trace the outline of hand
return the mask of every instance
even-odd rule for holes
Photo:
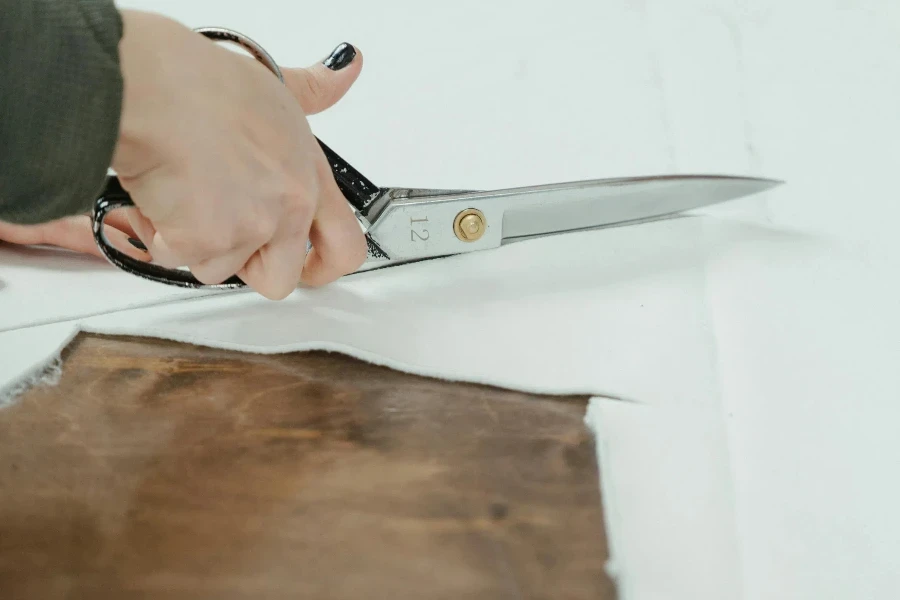
[[[0,221],[0,241],[20,245],[45,245],[61,247],[75,252],[89,254],[102,258],[103,255],[95,243],[92,233],[92,222],[89,215],[78,215],[38,225],[16,225]],[[119,250],[138,260],[149,261],[151,257],[148,253],[135,247],[129,240],[137,237],[125,215],[120,212],[115,212],[106,219],[104,230],[109,242]]]
[[[125,32],[120,47],[125,89],[120,135],[112,166],[139,210],[129,212],[129,222],[156,262],[169,267],[187,266],[202,283],[218,283],[235,274],[269,299],[283,299],[301,282],[321,286],[357,269],[365,261],[366,245],[361,228],[335,182],[329,166],[305,118],[332,106],[346,93],[360,73],[362,58],[358,53],[349,65],[336,72],[321,64],[305,69],[284,69],[285,86],[260,62],[235,52],[159,15],[122,10]],[[315,247],[306,257],[307,239]]]

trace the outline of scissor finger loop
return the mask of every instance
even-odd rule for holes
[[[229,42],[237,45],[248,51],[254,58],[263,64],[276,75],[281,82],[284,83],[284,79],[282,71],[271,55],[260,45],[252,39],[247,36],[236,31],[225,28],[217,27],[201,27],[193,30],[215,41]]]

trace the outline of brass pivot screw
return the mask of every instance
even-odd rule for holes
[[[474,242],[482,237],[486,229],[486,220],[482,212],[476,209],[468,209],[459,213],[456,217],[454,224],[454,231],[458,239],[465,242]]]

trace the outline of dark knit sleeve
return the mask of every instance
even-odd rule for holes
[[[123,33],[123,22],[113,0],[1,0],[0,5],[0,220],[20,224],[34,224],[88,211],[103,185],[117,141],[123,94],[123,80],[120,68],[118,45]]]

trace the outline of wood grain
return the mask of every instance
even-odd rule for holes
[[[58,386],[31,390],[12,408],[0,412],[0,598],[143,599],[375,598],[605,599],[616,595],[603,567],[607,557],[593,441],[582,423],[587,399],[543,397],[410,376],[336,355],[318,353],[272,356],[251,356],[158,341],[81,336],[66,353],[63,378]]]

